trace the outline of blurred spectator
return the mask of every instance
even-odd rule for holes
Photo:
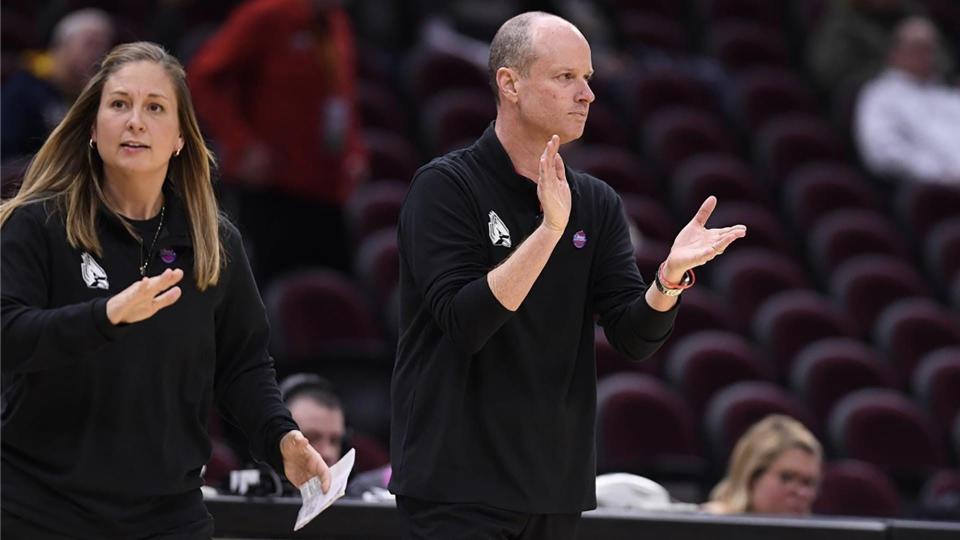
[[[810,515],[821,474],[822,449],[815,437],[798,421],[783,415],[770,415],[753,425],[738,441],[731,456],[726,476],[713,490],[709,502],[702,507],[706,512],[720,514],[732,514],[745,512],[788,515]]]
[[[348,451],[351,445],[348,439],[344,413],[341,401],[330,382],[320,376],[309,373],[299,373],[288,376],[279,386],[283,399],[299,428],[328,465],[334,465]],[[391,468],[389,464],[367,471],[358,471],[355,465],[354,474],[347,487],[347,493],[352,496],[360,497],[369,492],[375,498],[392,498],[385,489],[391,474]]]
[[[819,84],[836,97],[850,96],[865,82],[883,69],[893,31],[897,24],[906,17],[924,13],[914,0],[833,0],[831,9],[822,19],[814,37],[809,42],[808,58],[810,67]],[[946,51],[941,50],[938,62],[941,71],[946,74],[953,64]]]
[[[905,20],[897,29],[888,58],[888,68],[865,86],[859,98],[856,113],[856,139],[865,164],[874,174],[920,181],[960,184],[960,87],[945,85],[939,77],[935,65],[935,54],[939,41],[935,27],[925,18],[916,17]]]
[[[94,72],[96,65],[113,43],[115,34],[113,23],[106,13],[98,9],[88,8],[69,13],[55,26],[48,51],[28,53],[24,60],[23,69],[11,75],[2,88],[0,119],[0,133],[2,161],[7,162],[13,159],[34,154],[59,122]]]
[[[329,466],[339,461],[343,453],[346,430],[343,409],[339,398],[328,381],[316,375],[307,373],[298,373],[287,377],[279,386],[284,401],[300,430]]]
[[[358,112],[355,104],[356,58],[353,33],[346,13],[338,0],[249,0],[236,8],[218,32],[200,48],[188,69],[198,111],[218,145],[225,181],[234,187],[239,200],[239,221],[253,244],[262,286],[275,274],[301,266],[322,264],[348,270],[348,256],[341,207],[366,172],[366,154],[362,143]]]

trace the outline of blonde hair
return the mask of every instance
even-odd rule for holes
[[[179,156],[170,160],[167,177],[174,191],[184,200],[195,254],[194,274],[197,287],[201,290],[217,284],[225,257],[219,234],[221,218],[212,188],[211,167],[215,165],[214,156],[204,142],[186,82],[186,74],[178,60],[156,44],[145,42],[120,44],[107,53],[94,76],[90,80],[58,126],[54,129],[29,165],[17,194],[0,205],[0,228],[16,209],[27,204],[52,201],[65,217],[67,240],[72,247],[89,251],[102,258],[102,246],[96,231],[97,212],[101,206],[113,213],[118,214],[107,202],[102,189],[103,165],[98,153],[88,146],[92,127],[95,123],[105,82],[124,65],[137,62],[154,62],[165,70],[175,90],[180,128],[184,144]],[[132,226],[127,225],[128,231],[135,236]]]
[[[764,473],[777,458],[787,450],[796,448],[807,452],[819,459],[822,457],[822,448],[816,437],[799,422],[785,415],[769,415],[752,426],[738,441],[731,456],[726,477],[711,491],[710,502],[726,513],[741,513],[751,511],[751,494],[754,482]]]

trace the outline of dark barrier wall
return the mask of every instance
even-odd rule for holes
[[[582,540],[631,540],[648,539],[701,540],[706,538],[722,540],[960,540],[960,523],[919,522],[896,520],[821,518],[798,519],[748,516],[713,516],[697,514],[643,513],[610,511],[598,511],[585,514],[577,537]],[[234,539],[295,538],[318,540],[377,540],[398,539],[398,517],[392,504],[372,503],[342,499],[325,511],[297,534],[292,530],[300,504],[299,499],[271,499],[222,496],[206,500],[207,507],[216,520],[216,536]]]

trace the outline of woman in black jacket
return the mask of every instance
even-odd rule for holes
[[[4,534],[29,538],[209,538],[214,530],[200,493],[202,468],[211,454],[206,422],[212,404],[247,434],[253,455],[283,472],[297,486],[318,475],[326,490],[330,480],[327,466],[298,429],[281,401],[267,344],[269,326],[237,231],[220,215],[211,185],[212,156],[201,136],[180,63],[158,46],[142,42],[121,45],[112,50],[63,120],[33,159],[17,195],[0,206],[2,315],[2,507]]]

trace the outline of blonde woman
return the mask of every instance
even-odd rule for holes
[[[791,418],[781,415],[771,415],[753,425],[739,440],[733,451],[726,476],[712,491],[710,501],[704,505],[704,510],[711,513],[730,514],[747,512],[788,515],[810,515],[821,474],[822,450],[818,441],[802,424]]]
[[[214,527],[200,497],[201,469],[211,454],[205,422],[213,403],[248,436],[253,455],[283,472],[296,486],[317,475],[329,486],[329,469],[301,434],[280,399],[271,359],[266,350],[268,331],[264,310],[236,229],[220,217],[211,186],[212,157],[201,136],[180,63],[156,45],[142,42],[120,45],[107,54],[98,71],[32,161],[17,195],[0,206],[2,300],[2,508],[4,533],[23,538],[209,538]]]

